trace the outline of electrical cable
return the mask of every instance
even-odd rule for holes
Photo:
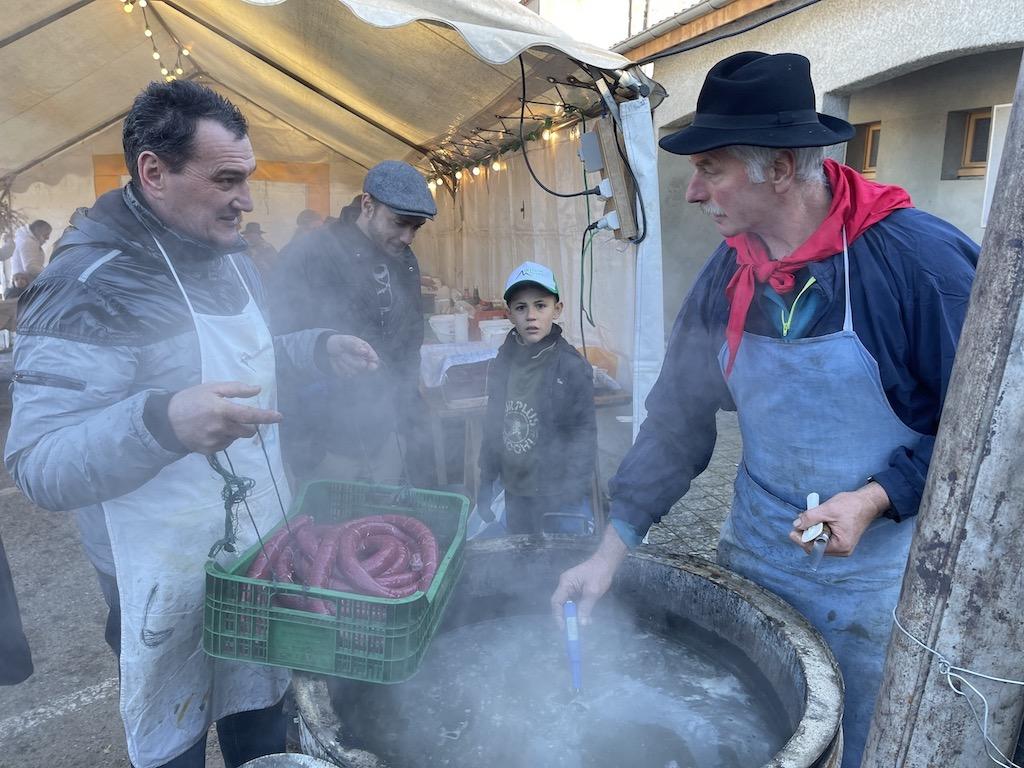
[[[533,169],[528,154],[524,133],[524,127],[526,103],[526,86],[525,65],[523,57],[520,53],[519,59],[522,81],[522,93],[519,123],[519,138],[523,156],[526,166],[533,180],[547,193],[557,197],[566,198],[593,195],[599,192],[599,188],[588,189],[571,193],[563,193],[552,190],[540,181]]]
[[[581,342],[584,359],[589,360],[587,353],[587,347],[584,326],[584,315],[590,321],[591,325],[596,327],[592,319],[590,312],[585,312],[583,299],[584,291],[584,278],[585,256],[588,243],[588,235],[590,238],[590,245],[592,246],[593,232],[597,227],[597,222],[593,222],[584,230],[581,242],[581,275],[580,298],[580,326]],[[591,250],[591,287],[593,280],[592,274],[593,262],[592,248]]]
[[[653,54],[636,62],[636,66],[641,66],[671,56],[686,52],[748,32],[815,4],[821,0],[808,0],[802,4],[789,9],[737,30],[725,33],[712,38]]]

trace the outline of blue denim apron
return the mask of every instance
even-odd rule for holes
[[[839,663],[845,683],[843,768],[859,766],[881,678],[889,635],[914,528],[912,523],[899,524],[881,517],[869,526],[850,557],[826,557],[816,573],[809,570],[807,554],[787,538],[794,520],[805,507],[807,493],[818,492],[823,502],[839,492],[857,490],[874,474],[887,468],[891,453],[900,446],[914,447],[921,435],[905,425],[892,410],[882,387],[876,363],[854,333],[850,303],[848,249],[844,246],[845,319],[842,331],[824,336],[791,340],[744,334],[728,384],[738,412],[743,448],[731,513],[723,525],[718,550],[718,562],[784,598],[811,621],[827,641]],[[728,353],[727,344],[719,353],[723,372]]]

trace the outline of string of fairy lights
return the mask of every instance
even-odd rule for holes
[[[144,36],[149,40],[152,47],[152,58],[159,67],[160,73],[167,83],[175,80],[184,73],[183,60],[191,55],[190,49],[180,43],[168,32],[174,42],[176,49],[175,61],[173,66],[169,65],[160,52],[157,46],[147,12],[148,0],[118,0],[126,14],[134,13],[136,6],[141,10],[144,26]]]
[[[466,134],[449,136],[429,160],[433,173],[426,173],[429,189],[433,192],[448,185],[454,191],[462,181],[471,181],[489,172],[497,173],[507,169],[506,157],[522,148],[518,135],[508,129],[505,120],[519,120],[518,116],[495,115],[502,128],[486,129],[478,128]],[[568,103],[528,102],[527,107],[530,111],[524,118],[534,124],[533,129],[522,136],[526,142],[544,141],[552,144],[564,136],[573,140],[581,138],[579,121],[583,110]],[[529,104],[539,104],[554,107],[554,115],[538,115],[530,109]],[[489,138],[488,134],[497,135]]]

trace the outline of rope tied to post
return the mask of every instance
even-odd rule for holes
[[[990,708],[986,697],[965,676],[971,676],[995,682],[1012,685],[1024,686],[1024,681],[996,677],[955,665],[941,653],[927,645],[907,630],[900,621],[894,607],[892,613],[895,624],[900,631],[921,648],[936,657],[937,662],[936,667],[940,675],[944,677],[949,688],[958,696],[962,696],[969,706],[976,724],[984,740],[986,754],[993,763],[1001,768],[1024,768],[1014,762],[1002,752],[989,736],[988,729]],[[972,694],[980,700],[983,707],[981,718],[971,697]]]

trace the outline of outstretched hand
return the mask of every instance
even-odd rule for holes
[[[801,513],[793,523],[794,529],[789,534],[790,539],[809,553],[813,544],[801,541],[801,532],[819,522],[827,523],[832,530],[825,553],[832,556],[846,557],[852,554],[867,527],[890,506],[890,501],[883,487],[875,481],[855,491],[838,493],[819,506]]]
[[[253,398],[261,391],[260,387],[235,381],[205,383],[182,390],[173,395],[168,404],[168,419],[175,436],[189,451],[209,455],[224,449],[238,438],[247,438],[255,435],[258,425],[278,423],[283,419],[279,411],[256,408],[232,402],[229,398]]]
[[[355,336],[340,334],[334,334],[327,338],[326,351],[332,368],[339,377],[346,377],[365,372],[376,371],[380,364],[379,357],[371,345],[365,341]]]

